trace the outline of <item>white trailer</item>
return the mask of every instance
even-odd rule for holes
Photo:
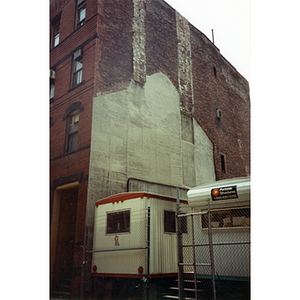
[[[250,212],[250,177],[242,177],[218,181],[208,184],[203,185],[190,189],[187,194],[189,207],[192,207],[194,212],[203,212],[208,210],[208,204],[209,204],[211,216],[211,227],[213,250],[215,272],[218,279],[245,281],[249,281],[250,277],[250,221],[251,217]],[[209,226],[208,215],[199,215],[199,218],[194,219],[194,225],[195,231],[194,242],[196,246],[195,257],[196,263],[201,263],[210,261],[210,256],[208,251],[201,251],[201,244],[205,244],[208,234]],[[197,267],[197,277],[204,278],[208,278],[211,271],[207,268]]]
[[[178,271],[177,260],[176,212],[176,199],[142,192],[130,192],[116,195],[97,201],[95,211],[94,237],[92,271],[92,276],[108,277],[131,278],[141,278],[149,276],[148,278],[156,278],[177,276]],[[187,201],[182,200],[180,205],[188,210],[188,206]]]

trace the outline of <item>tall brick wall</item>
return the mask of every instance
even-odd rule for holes
[[[132,28],[133,6],[132,0],[119,0],[117,1],[103,0],[99,11],[100,17],[100,24],[98,24],[99,34],[99,46],[97,56],[101,59],[97,61],[96,71],[97,81],[97,85],[95,88],[95,92],[111,92],[125,89],[128,85],[132,77],[133,64],[132,59]]]
[[[86,207],[86,202],[88,190],[88,183],[92,111],[92,100],[94,93],[95,72],[96,66],[95,62],[99,38],[96,32],[100,17],[97,13],[98,8],[97,1],[87,1],[86,6],[86,23],[80,28],[75,31],[76,2],[71,0],[67,1],[50,1],[50,24],[53,17],[60,15],[60,40],[58,45],[50,51],[50,68],[55,71],[55,87],[54,98],[50,103],[50,178],[50,205],[51,221],[54,207],[54,201],[59,201],[59,199],[55,199],[55,189],[75,181],[79,181],[74,249],[73,266],[72,295],[79,297],[82,291],[82,265],[84,250]],[[77,147],[77,151],[70,153],[65,152],[67,125],[67,114],[70,109],[74,105],[80,110],[79,121]],[[71,87],[72,65],[73,54],[78,49],[83,49],[83,56],[82,83],[74,88]],[[51,270],[52,273],[58,270]]]
[[[177,41],[176,20],[175,11],[163,1],[151,0],[147,1],[146,10],[146,55],[147,75],[152,75],[160,72],[166,75],[170,79],[174,86],[178,87],[178,74],[177,61],[178,57],[177,50]]]
[[[197,29],[188,23],[186,19],[161,0],[149,0],[146,5],[146,71],[148,76],[158,72],[166,74],[179,91],[181,96],[181,112],[194,116],[210,138],[214,145],[215,165],[217,180],[234,177],[250,175],[250,108],[249,87],[248,83],[222,55],[218,49]],[[225,156],[226,172],[222,172],[220,157],[221,153]],[[217,119],[216,112],[219,108],[222,112],[222,119]]]
[[[248,83],[221,55],[218,49],[200,32],[195,28],[191,26],[191,36],[193,63],[193,69],[195,117],[210,138],[214,145],[215,167],[218,180],[228,178],[242,176],[246,176],[250,174],[250,109],[249,88]],[[220,157],[221,153],[225,156],[226,162],[226,172],[222,172]],[[218,120],[216,112],[219,108],[222,113],[222,118]]]

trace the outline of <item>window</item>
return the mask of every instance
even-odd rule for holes
[[[125,210],[127,211],[122,211],[110,213],[107,213],[107,223],[106,232],[107,234],[116,233],[130,232],[130,210]]]
[[[51,101],[54,97],[55,81],[55,71],[50,69],[50,99]]]
[[[73,68],[72,83],[72,87],[73,87],[81,83],[82,81],[82,76],[83,58],[83,53],[82,49],[80,49],[76,51],[73,56]]]
[[[86,12],[86,5],[85,1],[81,0],[78,0],[77,3],[77,14],[76,19],[77,21],[76,26],[76,30],[85,24]]]
[[[250,208],[240,208],[242,209],[237,209],[225,210],[215,211],[211,212],[211,227],[214,228],[240,227],[249,227],[250,225]],[[208,228],[208,216],[203,214],[202,219],[202,228]]]
[[[54,88],[55,90],[54,82],[51,84],[50,82],[50,100],[54,98]]]
[[[66,152],[70,152],[78,150],[77,149],[77,140],[78,134],[79,114],[79,110],[75,110],[68,116],[67,123],[67,135]]]
[[[60,30],[60,22],[59,22],[55,24],[54,29],[54,36],[53,47],[57,46],[59,44]]]
[[[222,153],[220,156],[221,162],[221,166],[222,172],[226,173],[226,170],[225,157]]]
[[[216,77],[217,75],[217,71],[215,67],[213,67],[214,76]]]
[[[164,231],[167,232],[175,233],[176,231],[175,214],[175,212],[169,211],[164,211]]]
[[[60,39],[60,13],[59,15],[55,17],[52,21],[52,48],[56,47],[59,43]]]

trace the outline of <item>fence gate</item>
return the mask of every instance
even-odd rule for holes
[[[250,219],[250,208],[243,208],[227,210],[210,210],[208,200],[207,210],[198,212],[192,210],[188,211],[181,211],[179,202],[177,200],[177,227],[178,249],[178,293],[179,299],[190,298],[196,299],[215,300],[232,299],[241,300],[250,299],[250,224],[246,220]]]

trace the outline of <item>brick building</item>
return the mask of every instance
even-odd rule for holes
[[[90,294],[91,263],[89,251],[93,244],[93,224],[95,201],[120,192],[144,190],[174,197],[174,187],[181,187],[183,198],[185,189],[211,181],[234,177],[250,175],[250,103],[248,83],[220,53],[219,49],[203,34],[163,0],[50,0],[50,175],[50,210],[51,214],[50,253],[51,290],[63,280],[71,280],[71,295],[77,297]]]

